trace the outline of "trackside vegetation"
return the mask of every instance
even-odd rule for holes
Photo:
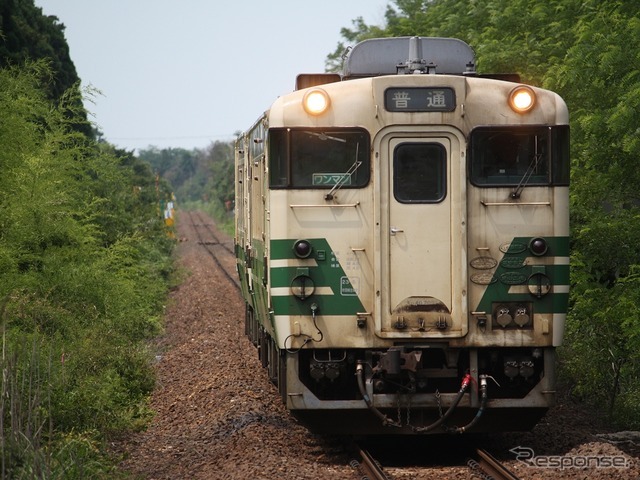
[[[90,139],[76,126],[86,117],[75,87],[54,103],[46,94],[52,74],[45,62],[28,62],[20,66],[0,68],[0,367],[2,371],[0,389],[0,478],[112,478],[116,473],[103,445],[109,437],[144,426],[151,414],[146,402],[154,383],[147,341],[161,330],[162,309],[172,268],[170,257],[173,243],[168,239],[158,208],[158,191],[152,170],[131,155]]]
[[[232,235],[234,226],[233,217],[234,185],[234,142],[216,141],[204,149],[187,150],[179,148],[159,149],[155,147],[150,147],[139,152],[139,158],[147,163],[164,179],[172,185],[180,209],[185,210],[199,209],[205,211],[215,219],[218,227]]]

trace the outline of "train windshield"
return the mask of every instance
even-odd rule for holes
[[[471,134],[470,151],[470,177],[473,184],[480,186],[510,186],[522,188],[528,185],[566,185],[569,181],[569,134],[568,127],[484,127],[475,129]]]
[[[370,177],[370,139],[367,131],[360,129],[318,129],[302,128],[300,129],[273,129],[269,131],[270,175],[270,187],[275,188],[308,188],[319,189],[358,188],[368,185]]]

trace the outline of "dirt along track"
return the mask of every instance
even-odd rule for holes
[[[235,258],[216,244],[232,242],[204,214],[192,215],[181,211],[177,224],[180,241],[176,251],[178,266],[184,272],[182,283],[172,293],[166,310],[164,335],[157,340],[157,386],[149,404],[157,414],[146,431],[132,435],[114,448],[125,455],[121,467],[132,473],[133,477],[150,480],[169,479],[262,479],[297,480],[301,479],[356,480],[362,477],[350,464],[351,458],[336,439],[312,435],[292,418],[281,403],[276,390],[263,371],[254,348],[244,335],[244,305],[234,284],[224,275],[207,250],[213,247],[226,271],[235,271]],[[627,480],[640,478],[640,463],[637,458],[639,448],[632,442],[614,444],[594,435],[607,432],[606,427],[599,427],[592,414],[580,410],[563,398],[531,433],[494,435],[484,445],[522,479],[614,479]],[[415,466],[405,461],[403,467],[386,469],[392,479],[460,479],[479,478],[467,465],[447,466],[437,461],[425,466]],[[581,468],[570,464],[563,469],[551,468],[547,464],[568,457],[594,457],[603,457],[629,462],[630,468]],[[508,450],[520,447],[530,449],[540,459],[536,465],[528,466]],[[421,449],[417,457],[429,457],[431,448]],[[459,448],[450,439],[451,451]]]
[[[276,391],[263,372],[254,348],[244,335],[244,304],[237,289],[224,275],[199,241],[188,214],[181,212],[177,223],[179,243],[177,249],[178,265],[184,272],[184,281],[172,292],[165,319],[166,327],[163,337],[159,340],[157,358],[157,386],[149,405],[157,414],[148,429],[129,438],[121,448],[126,453],[122,467],[135,475],[149,480],[162,479],[357,479],[356,473],[348,464],[348,459],[329,453],[331,449],[322,438],[311,435],[291,418],[280,401]],[[234,271],[235,259],[229,252],[220,260],[228,271]],[[215,227],[209,218],[200,213],[201,220]],[[217,238],[224,238],[224,233],[216,232]],[[206,229],[202,228],[201,235],[206,239]]]

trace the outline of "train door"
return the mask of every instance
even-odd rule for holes
[[[462,305],[457,286],[461,283],[459,250],[463,233],[454,227],[454,222],[460,222],[462,213],[453,208],[461,209],[460,196],[461,156],[459,139],[455,136],[440,132],[429,135],[389,135],[383,139],[381,147],[380,183],[381,201],[381,305],[380,335],[389,337],[434,338],[463,335],[460,307],[456,316],[451,315],[455,305]]]

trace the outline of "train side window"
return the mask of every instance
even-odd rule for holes
[[[287,129],[269,130],[269,165],[270,187],[285,187],[289,186],[290,169],[289,168],[289,136]]]
[[[339,184],[341,188],[357,188],[366,186],[370,179],[370,139],[367,131],[360,129],[273,129],[269,131],[269,167],[271,188],[299,188],[330,189]]]
[[[552,177],[554,185],[569,185],[570,177],[570,157],[569,126],[560,126],[552,129],[553,160],[552,167]]]
[[[395,199],[402,203],[438,203],[446,197],[446,160],[447,156],[445,147],[438,143],[404,143],[397,146],[394,151],[393,164],[393,190]]]
[[[480,127],[471,132],[470,147],[470,179],[473,184],[479,186],[489,186],[548,185],[553,184],[568,184],[568,127],[563,127],[514,127]]]

